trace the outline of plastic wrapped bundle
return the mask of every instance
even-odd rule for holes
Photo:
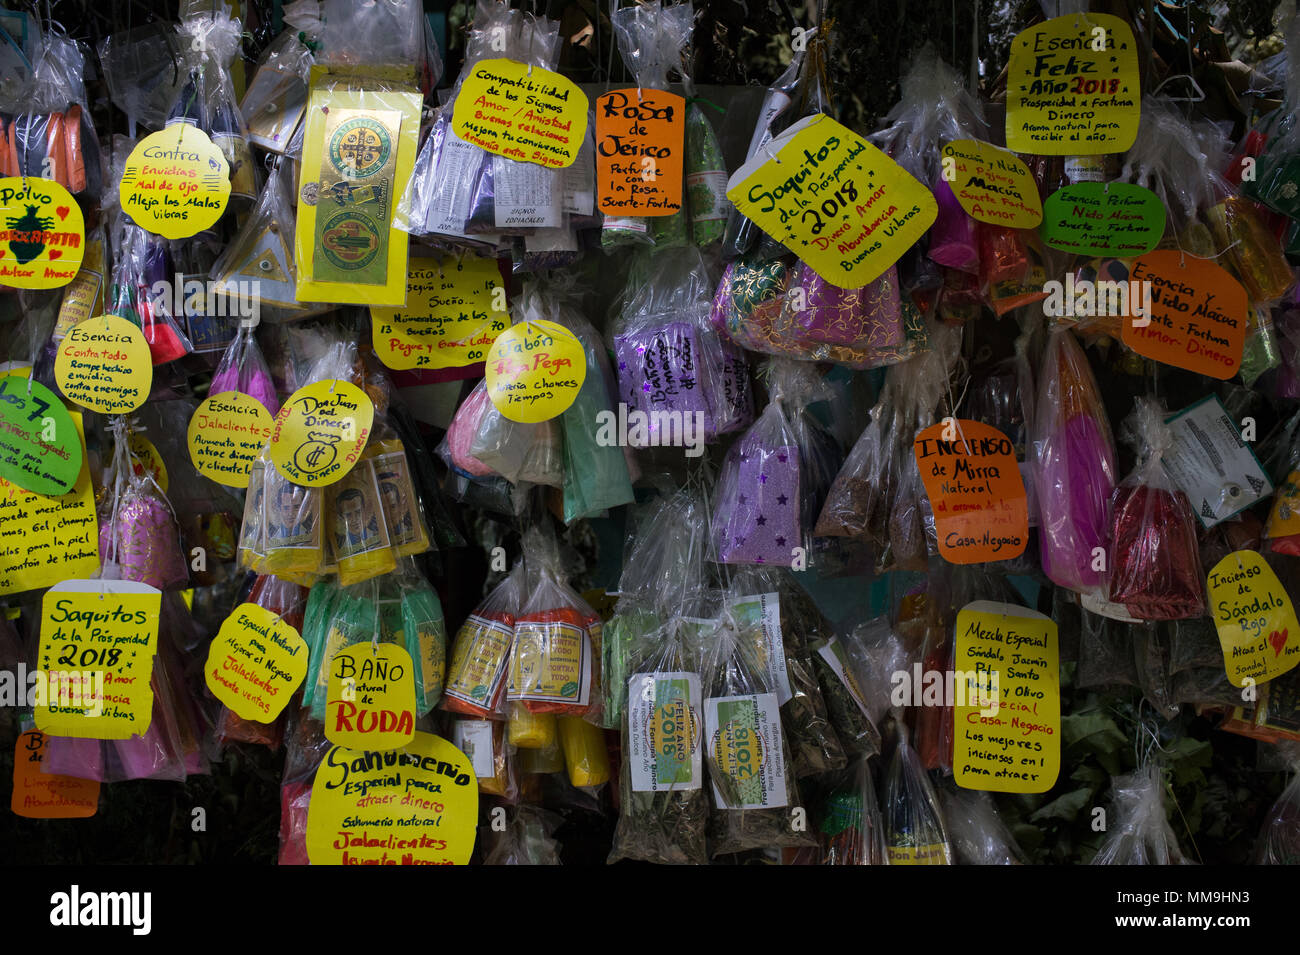
[[[441,708],[481,718],[501,718],[506,686],[506,674],[514,638],[515,622],[524,603],[525,567],[520,562],[466,620],[454,637]]]
[[[796,546],[810,550],[812,527],[821,504],[814,429],[805,419],[807,406],[828,395],[814,367],[776,358],[771,365],[770,402],[760,418],[728,451],[716,489],[713,524],[718,558],[721,563],[790,566]]]
[[[1204,578],[1196,537],[1196,518],[1184,493],[1174,488],[1160,461],[1173,440],[1158,401],[1140,398],[1127,424],[1133,440],[1140,450],[1138,468],[1116,489],[1112,505],[1114,518],[1108,600],[1122,604],[1137,618],[1149,620],[1168,620],[1202,616],[1205,611]]]
[[[1025,865],[1022,852],[998,814],[991,794],[986,791],[958,790],[943,790],[942,799],[945,821],[959,863],[969,865]]]
[[[1134,774],[1113,778],[1112,785],[1114,804],[1106,838],[1090,864],[1097,865],[1156,865],[1189,864],[1179,848],[1177,839],[1167,820],[1163,795],[1164,786],[1160,768],[1153,763],[1145,763]]]
[[[510,654],[507,699],[534,715],[589,716],[593,722],[599,722],[602,697],[600,669],[602,626],[600,617],[565,583],[559,553],[554,541],[532,528],[524,537],[525,560],[530,566],[527,597],[514,623],[514,642]]]
[[[679,435],[684,427],[687,414],[702,424],[706,442],[742,427],[752,419],[752,399],[745,376],[744,360],[730,344],[724,344],[708,320],[710,295],[713,287],[704,259],[695,247],[683,247],[640,256],[632,264],[621,315],[614,327],[613,338],[620,397],[630,407],[647,415],[647,444],[653,446],[674,443],[663,431],[676,425]]]
[[[181,550],[179,530],[171,505],[148,469],[136,474],[130,460],[128,429],[123,418],[114,424],[115,446],[112,470],[105,478],[105,485],[113,490],[105,499],[106,509],[100,518],[99,551],[104,563],[103,578],[133,580],[164,590],[185,586],[189,579],[188,565]]]
[[[829,794],[823,806],[820,828],[822,839],[823,865],[886,865],[888,857],[884,837],[884,822],[876,796],[875,785],[869,761],[863,758],[844,776]]]
[[[1056,329],[1048,340],[1034,413],[1033,444],[1034,471],[1039,508],[1040,545],[1043,570],[1057,585],[1081,592],[1097,592],[1105,580],[1104,564],[1095,559],[1094,549],[1105,546],[1109,537],[1108,503],[1116,485],[1115,450],[1109,422],[1085,356],[1070,332]]]
[[[1291,780],[1269,811],[1267,817],[1260,830],[1255,855],[1255,864],[1266,865],[1300,865],[1300,772],[1293,775]],[[1296,755],[1294,751],[1290,754],[1294,762]]]
[[[271,375],[256,341],[253,327],[243,326],[224,354],[209,387],[209,395],[238,392],[248,395],[259,401],[273,417],[278,413],[280,404]]]
[[[708,864],[706,837],[709,814],[708,797],[704,789],[702,684],[698,660],[686,649],[675,619],[662,629],[645,637],[638,645],[627,686],[628,702],[622,722],[623,758],[620,776],[620,813],[609,861],[627,858],[663,864]]]
[[[778,698],[749,641],[727,619],[715,632],[713,647],[706,669],[707,687],[704,694],[705,754],[715,807],[710,820],[710,840],[714,856],[760,848],[811,846],[817,844],[812,836],[795,828],[790,807],[801,805],[788,745],[781,727]]]
[[[883,805],[888,860],[890,865],[952,865],[952,851],[937,796],[908,739],[908,732],[903,722],[897,721],[898,739],[885,782]]]
[[[918,312],[903,300],[896,268],[892,266],[877,279],[860,289],[848,290],[829,284],[802,263],[791,264],[785,258],[761,259],[756,256],[738,259],[728,264],[715,294],[709,318],[723,339],[759,352],[806,361],[828,361],[862,370],[901,362],[924,349],[926,337]]]

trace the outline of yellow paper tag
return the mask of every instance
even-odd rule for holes
[[[388,368],[399,369],[460,367],[483,361],[495,338],[509,327],[508,313],[495,309],[495,304],[505,305],[504,286],[496,260],[473,255],[460,257],[446,256],[439,259],[410,259],[408,269],[406,306],[399,308],[371,307],[372,338],[377,356]]]
[[[957,783],[964,788],[999,792],[1042,793],[1052,788],[1059,774],[1061,759],[1061,732],[1058,642],[1057,624],[1045,615],[1018,605],[978,600],[965,606],[956,617],[953,691],[955,709],[953,771]]]
[[[861,288],[879,277],[925,234],[937,216],[937,205],[931,192],[890,158],[847,127],[819,113],[798,122],[768,144],[728,179],[727,195],[738,209],[767,233],[793,251],[829,284],[848,289]]]
[[[1037,227],[1042,220],[1043,210],[1036,184],[1028,168],[1015,154],[981,141],[965,139],[951,142],[943,147],[943,175],[960,205],[971,217],[983,222],[1017,229]]]
[[[81,413],[69,412],[83,450],[80,472],[71,493],[57,497],[49,497],[29,492],[0,477],[0,595],[45,588],[64,580],[82,578],[99,571],[98,528],[93,488],[84,448],[84,429]]]
[[[935,843],[930,845],[918,846],[888,846],[887,851],[888,860],[890,865],[947,865],[951,864],[947,845],[943,843]]]
[[[582,344],[572,332],[557,323],[539,319],[516,324],[498,336],[488,353],[485,377],[489,398],[503,416],[515,422],[537,423],[557,417],[570,407],[576,399],[586,375],[586,356]]]
[[[29,177],[8,177],[0,179],[0,284],[25,289],[48,289],[67,286],[76,276],[84,256],[85,230],[83,215],[75,199],[61,184],[48,179]]]
[[[207,686],[216,698],[241,718],[262,723],[271,723],[277,718],[306,676],[308,651],[306,642],[293,627],[266,609],[251,603],[243,603],[227,618],[210,645],[204,671]]]
[[[473,851],[478,819],[478,783],[469,759],[444,739],[421,731],[401,750],[385,752],[352,750],[337,746],[328,751],[315,776],[308,813],[306,848],[312,865],[405,865],[468,864]]]
[[[573,81],[555,72],[508,59],[491,59],[478,62],[463,82],[454,105],[452,129],[459,138],[507,158],[554,168],[568,167],[574,162],[585,137],[588,119],[588,98]]]
[[[149,439],[138,433],[131,433],[128,442],[128,449],[130,453],[134,472],[138,475],[150,474],[161,490],[166,493],[169,487],[169,480],[165,463],[156,447]]]
[[[1292,536],[1300,533],[1300,471],[1293,470],[1289,473],[1285,482],[1277,488],[1266,526],[1266,536],[1270,539]]]
[[[152,387],[153,365],[149,346],[141,329],[129,320],[113,315],[105,315],[90,319],[73,327],[59,345],[55,363],[56,382],[65,397],[87,408],[104,414],[119,415],[134,411],[144,404]]]
[[[1123,152],[1132,146],[1138,131],[1140,86],[1136,43],[1130,28],[1123,20],[1113,15],[1080,13],[1057,17],[1020,32],[1012,42],[1008,67],[1006,123],[1006,146],[1014,152],[1044,155],[1086,155]]]
[[[199,473],[224,486],[247,489],[253,464],[272,433],[273,419],[263,404],[251,395],[231,391],[208,396],[199,406],[189,422],[187,437],[190,459]]]
[[[313,383],[297,389],[274,419],[270,441],[270,456],[277,469],[289,482],[308,487],[327,486],[338,481],[352,469],[365,447],[372,429],[374,413],[373,403],[363,390],[347,381],[333,379]]]
[[[1211,570],[1208,577],[1209,602],[1223,653],[1227,677],[1234,686],[1242,687],[1267,681],[1291,670],[1300,660],[1300,628],[1292,602],[1273,570],[1257,551],[1241,550],[1228,555]]]
[[[229,165],[223,153],[203,131],[189,124],[179,123],[147,136],[137,144],[127,159],[119,186],[120,207],[140,227],[151,233],[175,240],[191,237],[212,226],[222,217],[231,192]]]
[[[405,649],[395,644],[376,644],[366,641],[339,649],[329,661],[325,726],[325,737],[337,745],[359,749],[385,751],[401,748],[411,741],[414,735],[415,693],[413,661]]]
[[[71,580],[56,584],[43,597],[38,666],[46,674],[47,698],[35,707],[35,723],[41,731],[57,736],[119,740],[146,733],[151,723],[153,700],[151,680],[158,633],[161,591],[142,583],[120,580]]]

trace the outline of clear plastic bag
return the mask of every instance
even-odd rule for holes
[[[779,700],[783,732],[792,755],[794,776],[799,779],[844,768],[848,764],[844,749],[832,725],[813,662],[810,643],[823,641],[833,633],[830,625],[788,569],[774,568],[744,568],[733,578],[727,597],[730,619],[738,629],[737,639],[751,643],[753,658],[762,661]]]
[[[675,435],[684,436],[688,414],[692,423],[701,423],[706,442],[742,427],[752,419],[752,402],[744,357],[731,346],[722,342],[708,319],[712,283],[705,260],[697,249],[687,246],[638,256],[631,265],[621,314],[612,331],[621,400],[647,418],[645,442],[652,447],[673,443]]]
[[[175,316],[171,314],[170,296],[153,294],[154,287],[170,287],[175,273],[165,240],[149,234],[121,214],[114,237],[115,261],[111,286],[108,298],[108,313],[127,319],[140,327],[149,346],[153,363],[156,367],[181,358],[193,351],[193,345],[181,329]]]
[[[319,46],[322,29],[319,0],[296,0],[283,8],[284,31],[264,50],[240,104],[240,114],[247,120],[250,141],[261,148],[277,154],[285,154],[300,127],[306,107],[310,69],[314,61],[313,49]]]
[[[715,856],[760,848],[815,846],[814,836],[796,829],[790,807],[802,805],[794,773],[789,747],[782,731],[778,697],[761,663],[756,658],[752,642],[744,639],[741,631],[726,615],[712,636],[712,651],[706,665],[704,698],[705,754],[715,807],[710,819],[711,854]]]
[[[1139,399],[1126,423],[1126,435],[1138,449],[1138,466],[1116,489],[1112,500],[1113,522],[1108,600],[1123,604],[1130,613],[1143,620],[1168,620],[1202,616],[1205,611],[1204,572],[1201,567],[1196,536],[1196,518],[1184,493],[1174,487],[1160,461],[1173,439],[1166,422],[1164,409],[1154,398]]]
[[[1025,865],[1025,859],[1014,838],[999,816],[991,794],[983,791],[948,788],[941,791],[944,818],[959,865]]]
[[[830,395],[815,367],[783,359],[770,360],[770,400],[767,408],[750,429],[728,450],[716,488],[713,525],[719,563],[788,566],[795,560],[795,547],[803,547],[806,555],[811,549],[811,534],[829,479],[814,446],[813,427],[807,419],[807,406]]]
[[[523,545],[525,560],[530,566],[528,596],[514,623],[514,643],[511,650],[507,700],[520,703],[530,714],[586,717],[599,726],[603,696],[600,670],[602,626],[600,616],[565,583],[560,556],[555,542],[534,528],[525,533]]]
[[[483,865],[561,865],[560,844],[553,835],[564,822],[563,817],[538,806],[523,804],[514,809],[504,832],[495,837],[495,841],[483,858]]]
[[[662,864],[707,864],[708,797],[703,787],[703,725],[702,686],[699,661],[684,643],[676,619],[644,637],[630,650],[626,688],[628,703],[622,718],[623,759],[620,774],[620,812],[609,860],[634,859]]]
[[[113,426],[115,451],[111,469],[104,474],[104,486],[112,491],[105,495],[99,518],[99,551],[103,564],[101,575],[103,579],[122,579],[142,582],[160,590],[179,589],[189,584],[189,567],[181,550],[178,524],[170,503],[149,470],[136,473],[130,458],[129,443],[129,427],[124,419],[117,419]]]
[[[1133,774],[1112,778],[1113,806],[1105,840],[1091,861],[1092,865],[1157,865],[1190,864],[1181,852],[1174,832],[1167,821],[1164,800],[1164,784],[1160,767],[1156,763],[1147,762],[1140,766]]]
[[[441,708],[475,717],[502,719],[509,661],[514,639],[514,627],[525,600],[525,565],[521,562],[516,564],[504,581],[496,587],[465,621],[454,636]]]
[[[884,820],[875,794],[875,783],[869,759],[862,758],[846,771],[838,775],[822,806],[820,828],[822,843],[822,865],[886,865],[888,857],[884,837]]]
[[[1111,528],[1107,508],[1116,484],[1115,448],[1107,415],[1085,355],[1069,331],[1057,329],[1050,334],[1044,355],[1032,433],[1035,482],[1038,500],[1042,570],[1057,585],[1081,592],[1099,592],[1105,580],[1104,562],[1097,562],[1094,551],[1107,545]]]
[[[258,400],[272,417],[279,413],[280,403],[268,367],[256,341],[254,325],[241,325],[239,332],[223,355],[208,390],[209,396],[237,391]]]
[[[884,783],[883,804],[887,856],[890,865],[949,865],[954,861],[951,845],[937,796],[910,742],[906,726],[901,720],[896,722],[898,738]]]
[[[1300,755],[1293,746],[1286,754],[1292,765],[1292,778],[1273,805],[1260,829],[1256,846],[1254,862],[1258,865],[1300,865],[1300,772],[1296,772],[1300,765]]]
[[[613,10],[610,18],[622,60],[632,73],[638,89],[667,90],[670,70],[683,72],[682,53],[690,42],[694,19],[692,6],[689,2],[670,5],[657,0],[645,2]],[[630,244],[652,244],[661,248],[685,244],[690,219],[684,203],[672,216],[640,218],[608,215],[604,217],[601,236],[601,246],[608,249]]]

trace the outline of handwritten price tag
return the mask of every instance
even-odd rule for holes
[[[314,778],[308,814],[306,840],[308,857],[313,865],[468,865],[474,847],[478,816],[478,781],[469,759],[446,740],[421,731],[401,750],[383,752],[355,750],[337,746],[327,752]]]
[[[621,89],[599,96],[596,107],[596,156],[599,209],[608,215],[649,217],[670,215],[681,209],[682,203],[685,103],[684,97],[658,90]]]
[[[149,346],[140,328],[129,320],[113,315],[105,315],[82,322],[72,328],[59,346],[55,363],[55,377],[60,390],[69,400],[102,414],[119,415],[134,411],[144,404],[152,387],[153,364]]]
[[[277,718],[306,676],[308,651],[306,642],[293,627],[264,608],[250,603],[243,603],[223,623],[217,635],[210,644],[204,670],[205,681],[215,697],[243,719],[270,724]]]
[[[966,212],[979,221],[1018,229],[1036,227],[1042,220],[1043,210],[1034,179],[1025,164],[1014,154],[985,142],[967,139],[950,142],[942,149],[944,177],[949,180],[953,194]]]
[[[1093,256],[1131,257],[1149,252],[1159,243],[1164,231],[1166,216],[1165,208],[1156,194],[1140,186],[1127,183],[1082,182],[1059,189],[1049,197],[1044,207],[1040,234],[1048,246],[1077,254]]]
[[[253,465],[273,431],[273,419],[264,405],[251,395],[233,391],[208,396],[197,408],[188,425],[187,440],[191,462],[199,473],[225,486],[244,489],[248,487]]]
[[[964,607],[957,616],[955,631],[955,708],[953,770],[957,784],[965,788],[1001,792],[1040,793],[1052,788],[1060,772],[1061,742],[1058,628],[1055,622],[1041,613],[1013,604],[979,600]]]
[[[1151,285],[1151,313],[1147,324],[1139,325],[1133,316],[1125,317],[1121,336],[1124,344],[1145,357],[1224,381],[1236,374],[1241,364],[1249,309],[1246,291],[1229,272],[1211,261],[1175,250],[1156,250],[1138,258],[1130,271],[1129,282],[1143,282]]]
[[[552,71],[507,59],[491,59],[478,62],[464,80],[454,104],[452,127],[457,136],[486,150],[517,161],[528,162],[552,168],[564,168],[573,164],[586,134],[588,99],[578,86],[566,77]]]
[[[1292,602],[1273,570],[1258,552],[1242,550],[1228,555],[1211,570],[1207,578],[1210,606],[1223,652],[1227,677],[1234,686],[1246,687],[1248,679],[1260,684],[1286,673],[1300,663],[1300,628]]]
[[[347,381],[332,379],[313,383],[298,389],[282,407],[273,422],[269,448],[270,457],[278,471],[292,483],[307,487],[327,486],[341,479],[352,469],[366,445],[373,425],[374,409],[371,399],[364,391]]]
[[[384,751],[398,749],[408,744],[414,737],[415,703],[415,685],[412,658],[403,647],[393,644],[375,644],[365,641],[338,650],[329,661],[325,730],[326,739],[341,746]]]
[[[462,367],[483,361],[495,338],[510,326],[507,312],[494,307],[505,302],[503,280],[496,260],[468,254],[459,259],[450,255],[435,259],[411,259],[408,269],[406,305],[399,308],[371,307],[374,348],[383,365],[395,369]]]
[[[951,563],[966,564],[1014,559],[1023,553],[1028,539],[1027,495],[1011,441],[1002,432],[982,422],[962,419],[951,428],[943,422],[920,431],[914,439],[914,456],[934,514],[940,554]]]
[[[162,592],[145,584],[126,580],[75,580],[58,583],[43,598],[38,663],[50,682],[46,703],[35,707],[36,728],[55,736],[119,740],[146,733],[151,723],[153,700],[151,681],[158,631]]]
[[[937,217],[937,205],[930,191],[873,145],[835,120],[820,114],[801,120],[762,149],[729,179],[727,194],[735,206],[771,236],[791,249],[827,282],[845,289],[861,288],[878,278],[924,235]]]
[[[533,320],[516,325],[499,335],[488,354],[485,376],[489,398],[500,413],[514,422],[538,423],[558,416],[570,407],[576,399],[587,372],[585,351],[575,335],[559,324],[545,320]]]
[[[0,376],[0,477],[36,494],[56,496],[65,494],[75,486],[83,458],[80,437],[63,402],[43,385],[20,372]]]
[[[72,493],[57,498],[38,495],[0,478],[0,594],[9,594],[48,587],[61,581],[88,576],[99,569],[98,529],[93,487],[84,450],[84,437],[81,413],[69,414],[82,451],[80,468]]]
[[[83,215],[75,199],[63,186],[51,180],[32,177],[9,177],[0,179],[0,224],[4,238],[0,245],[0,285],[30,289],[48,289],[66,286],[75,278],[83,260],[85,248],[85,229]]]
[[[1006,143],[1012,152],[1045,155],[1085,155],[1122,152],[1131,148],[1138,132],[1140,87],[1136,43],[1129,25],[1114,15],[1081,13],[1057,17],[1023,31],[1012,41],[1007,82]]]
[[[176,124],[148,136],[137,144],[127,159],[119,186],[120,207],[139,226],[149,232],[174,240],[191,237],[215,225],[225,210],[231,190],[229,165],[223,153],[204,132],[188,124]]]

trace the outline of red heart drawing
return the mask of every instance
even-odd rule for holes
[[[1275,650],[1275,656],[1279,656],[1288,639],[1288,630],[1272,631],[1269,636],[1269,642]]]
[[[57,259],[62,256],[62,250],[51,250],[48,255],[49,259],[52,261]]]
[[[0,250],[0,258],[2,258],[7,254],[7,250]]]
[[[70,211],[70,207],[65,207],[61,206],[56,208],[56,213],[61,220],[66,218]]]

